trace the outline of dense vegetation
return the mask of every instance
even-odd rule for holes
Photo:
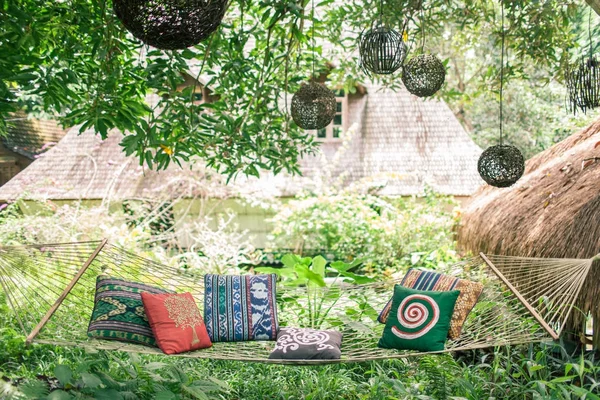
[[[357,63],[356,38],[380,12],[378,0],[318,1],[315,20],[311,17],[309,0],[233,1],[223,25],[209,41],[187,50],[164,52],[150,49],[133,39],[116,19],[109,1],[0,0],[0,135],[16,110],[59,118],[65,125],[91,129],[104,138],[114,128],[126,132],[123,149],[154,169],[200,157],[207,165],[231,177],[239,173],[258,175],[261,169],[297,173],[298,157],[316,150],[312,136],[298,129],[280,105],[309,75],[314,60],[318,72],[328,72],[329,84],[354,91],[356,82],[367,80]],[[197,361],[36,345],[27,348],[4,296],[0,290],[0,398],[199,399],[437,399],[454,398],[477,399],[598,399],[600,368],[594,353],[548,344],[526,345],[415,359],[317,367],[291,367],[220,361]],[[452,235],[457,216],[452,200],[429,193],[422,199],[383,200],[369,192],[334,190],[331,181],[314,193],[304,194],[286,203],[271,199],[263,204],[273,213],[272,248],[290,247],[297,253],[320,251],[343,261],[365,260],[354,279],[386,279],[403,274],[410,265],[443,269],[459,258]],[[202,215],[185,226],[191,237],[188,249],[178,248],[177,222],[169,215],[173,202],[152,205],[131,203],[117,212],[106,205],[88,208],[80,204],[60,205],[49,202],[36,205],[23,216],[18,203],[0,207],[0,243],[7,244],[72,241],[110,237],[112,242],[164,264],[206,272],[239,273],[259,264],[263,255],[234,225],[232,215]],[[571,0],[506,0],[508,58],[506,99],[507,139],[530,156],[559,140],[589,119],[570,117],[564,110],[561,77],[567,64],[587,46],[588,13],[582,2]],[[444,59],[449,69],[447,83],[439,96],[448,102],[465,127],[483,147],[495,143],[499,73],[499,2],[476,0],[399,0],[386,2],[383,18],[398,30],[407,18],[411,54],[429,50]],[[206,83],[217,97],[211,104],[193,104],[194,86],[184,87],[184,72]],[[323,58],[325,43],[336,43],[331,59]],[[398,77],[377,82],[391,88],[399,87]],[[316,55],[309,51],[315,26]],[[219,219],[215,229],[207,219]]]
[[[197,360],[193,361],[102,352],[89,354],[79,350],[38,346],[28,349],[24,348],[23,338],[8,328],[0,328],[4,340],[0,344],[0,396],[19,398],[19,392],[28,394],[25,398],[67,399],[72,398],[126,399],[200,399],[213,398],[255,400],[270,399],[444,399],[457,398],[475,400],[491,398],[506,399],[597,399],[600,369],[590,356],[570,356],[563,352],[537,346],[498,349],[489,353],[481,352],[456,356],[429,356],[418,359],[316,367],[273,366],[234,362]],[[19,390],[7,383],[7,379],[19,377]],[[47,397],[49,387],[58,388]],[[5,319],[0,326],[6,327]]]
[[[221,28],[208,41],[186,50],[166,52],[148,49],[130,36],[116,18],[108,0],[97,1],[5,0],[0,2],[0,133],[4,131],[12,113],[19,109],[58,117],[68,126],[80,124],[83,131],[89,127],[104,138],[113,127],[128,133],[122,143],[126,154],[133,154],[150,167],[161,168],[199,156],[209,165],[229,175],[240,173],[256,175],[262,170],[297,172],[297,158],[316,148],[311,136],[298,129],[279,105],[309,76],[314,56],[310,50],[313,23],[317,44],[315,61],[317,72],[329,71],[330,84],[354,91],[356,82],[368,79],[358,67],[356,39],[379,13],[379,0],[352,0],[339,4],[331,0],[318,1],[316,16],[312,21],[309,0],[233,1]],[[488,1],[426,0],[384,1],[383,19],[398,30],[408,18],[407,32],[412,55],[424,50],[439,54],[449,65],[448,82],[441,96],[450,103],[465,126],[483,146],[493,142],[499,74],[499,4]],[[508,78],[515,79],[512,112],[507,113],[509,140],[520,146],[528,156],[570,132],[572,125],[562,107],[562,93],[553,93],[570,58],[587,46],[585,4],[571,0],[546,0],[540,2],[505,0],[508,38]],[[193,105],[193,86],[177,92],[184,82],[182,72],[194,75],[212,89],[217,101],[210,104]],[[335,54],[322,58],[324,43],[335,43]],[[384,85],[398,88],[400,80],[396,76],[381,80]],[[147,101],[147,93],[158,94]]]
[[[85,398],[114,399],[313,399],[440,399],[452,398],[479,399],[492,397],[506,399],[597,399],[600,368],[593,354],[570,349],[571,354],[556,345],[527,345],[413,359],[328,366],[293,367],[222,361],[188,360],[171,357],[149,356],[38,345],[27,347],[1,291],[0,293],[0,397],[52,399]],[[302,218],[307,202],[316,215],[310,223],[334,224],[338,207],[354,207],[363,211],[353,216],[353,222],[365,226],[372,223],[375,227],[362,233],[368,240],[385,241],[376,225],[385,223],[392,232],[396,224],[406,233],[410,246],[400,240],[388,247],[358,245],[352,248],[343,240],[347,232],[333,227],[325,232],[315,230],[311,239],[338,246],[336,255],[349,258],[351,252],[360,252],[365,259],[379,260],[367,264],[362,273],[378,280],[403,273],[410,265],[423,265],[429,268],[444,268],[457,257],[452,236],[455,211],[440,206],[453,204],[449,199],[430,194],[424,200],[407,199],[395,204],[365,196],[349,197],[336,206],[340,193],[315,197],[300,197],[295,203],[279,205],[279,226],[292,225]],[[165,248],[165,233],[148,222],[156,216],[156,209],[130,206],[122,213],[98,207],[88,208],[77,205],[57,207],[49,202],[38,214],[22,215],[13,204],[0,215],[0,239],[3,243],[78,240],[110,235],[112,242],[166,264],[198,268],[204,272],[222,272],[239,273],[239,260],[258,262],[258,257],[248,250],[247,239],[228,224],[227,216],[216,231],[199,224],[207,235],[198,237],[199,242],[210,235],[214,236],[208,256],[198,247],[199,253],[173,253]],[[392,254],[396,261],[392,266],[380,262]],[[398,212],[397,220],[386,217],[385,210]],[[288,239],[305,233],[291,228]]]

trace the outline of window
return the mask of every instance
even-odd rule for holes
[[[347,118],[347,97],[343,89],[334,91],[336,98],[336,113],[331,124],[326,127],[316,131],[316,137],[322,141],[341,141],[342,135],[346,128]]]

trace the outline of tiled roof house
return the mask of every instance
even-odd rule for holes
[[[56,122],[51,120],[29,119],[25,114],[20,112],[13,115],[8,122],[8,126],[7,135],[0,140],[0,186],[4,185],[22,170],[32,163],[38,156],[60,141],[66,133]]]
[[[334,176],[342,174],[347,184],[368,180],[374,185],[381,187],[380,194],[387,196],[421,195],[427,186],[440,193],[458,196],[467,196],[473,193],[481,183],[476,166],[481,149],[473,142],[445,103],[437,100],[422,100],[403,90],[395,92],[370,85],[364,91],[338,97],[340,113],[329,127],[316,133],[320,142],[325,163],[330,162],[339,150],[345,153],[335,164]],[[104,142],[90,130],[79,135],[78,127],[73,127],[56,146],[41,156],[12,180],[0,188],[0,200],[5,201],[20,197],[45,198],[59,200],[149,198],[156,195],[157,182],[174,182],[179,178],[188,176],[189,171],[173,167],[164,172],[144,171],[136,159],[126,157],[119,145],[121,133],[114,133]],[[309,188],[321,162],[312,157],[301,160],[304,177],[270,176],[267,172],[261,180],[246,179],[235,184],[264,188],[268,186],[271,192],[280,196],[289,196],[303,188]],[[344,132],[351,136],[346,149],[342,150]],[[215,196],[225,196],[229,189],[215,189]]]
[[[88,200],[115,202],[126,199],[149,199],[168,196],[193,199],[226,198],[242,194],[246,196],[292,196],[300,190],[318,188],[318,181],[328,173],[349,188],[356,184],[365,184],[385,196],[420,195],[429,187],[439,193],[457,196],[469,196],[483,183],[477,172],[477,160],[482,150],[474,143],[445,103],[434,99],[423,100],[402,89],[394,91],[371,84],[358,86],[355,94],[336,91],[339,111],[329,127],[313,133],[321,143],[321,154],[304,158],[301,162],[302,178],[282,174],[275,176],[265,171],[259,179],[242,177],[226,186],[224,179],[205,169],[198,163],[182,169],[175,166],[160,172],[144,170],[135,158],[125,156],[119,144],[123,134],[114,131],[104,142],[92,130],[79,134],[79,127],[73,127],[58,144],[35,160],[30,166],[0,188],[0,202],[17,199]],[[268,230],[264,210],[236,204],[227,199],[222,207],[237,209],[239,227],[251,230],[257,247],[264,247]],[[211,92],[204,86],[209,78],[198,74],[198,67],[190,64],[186,84],[199,77],[196,101],[211,101]],[[338,59],[333,45],[322,46],[326,59]]]

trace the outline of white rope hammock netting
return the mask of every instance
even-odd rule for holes
[[[15,325],[19,326],[30,342],[152,354],[162,354],[158,348],[106,340],[88,339],[87,329],[94,302],[96,278],[101,274],[144,283],[179,292],[191,292],[203,313],[204,278],[192,268],[186,270],[159,264],[104,242],[82,242],[78,243],[0,247],[0,286],[15,314]],[[457,264],[450,269],[460,277],[483,283],[484,290],[473,310],[468,316],[458,339],[446,342],[445,352],[536,342],[558,337],[571,311],[592,264],[592,260],[523,258],[480,255]],[[217,342],[211,348],[175,355],[183,357],[293,364],[315,364],[389,359],[418,355],[423,353],[383,349],[376,346],[385,326],[377,322],[377,316],[392,295],[395,280],[363,285],[335,284],[322,288],[288,287],[278,284],[277,293],[279,326],[304,327],[339,330],[343,335],[341,360],[277,360],[267,359],[276,342],[270,341]],[[317,301],[307,302],[308,294]]]

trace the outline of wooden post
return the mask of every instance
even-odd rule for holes
[[[33,340],[59,307],[81,277],[86,271],[98,254],[107,243],[107,239],[104,239],[98,246],[86,261],[55,302],[36,326],[26,338],[26,344],[31,344]]]
[[[551,336],[554,340],[558,340],[559,336],[554,329],[551,328],[546,322],[539,314],[528,302],[520,293],[507,279],[496,267],[485,255],[484,253],[480,252],[479,254],[480,256],[488,266],[509,289],[517,298],[528,310],[532,315],[540,324]]]

